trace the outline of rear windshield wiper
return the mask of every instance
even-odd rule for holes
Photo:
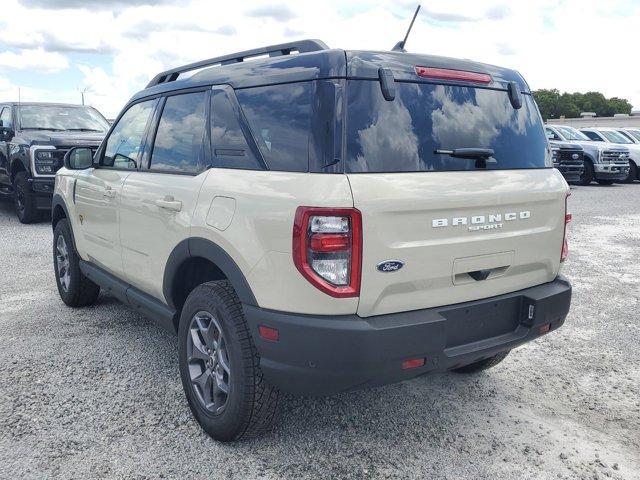
[[[475,168],[486,168],[487,163],[497,163],[496,159],[492,157],[494,154],[494,149],[478,148],[459,148],[451,150],[440,150],[442,149],[435,150],[435,154],[445,154],[454,158],[469,159],[476,159]]]

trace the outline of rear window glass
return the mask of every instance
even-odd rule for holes
[[[539,113],[530,95],[523,95],[523,107],[517,110],[512,107],[506,91],[460,86],[396,82],[396,100],[387,102],[382,96],[379,82],[351,80],[348,85],[346,172],[399,172],[471,170],[476,168],[476,160],[453,157],[436,151],[464,148],[493,149],[494,155],[486,161],[486,169],[509,169],[542,168],[547,166],[547,143]]]
[[[311,110],[311,105],[313,86],[312,82],[305,82],[235,90],[236,96],[251,128],[270,170],[298,172],[307,172],[309,168],[309,141]]]

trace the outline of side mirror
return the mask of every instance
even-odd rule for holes
[[[74,147],[65,154],[64,159],[64,167],[71,170],[81,170],[89,168],[93,166],[93,153],[90,148],[82,147]]]

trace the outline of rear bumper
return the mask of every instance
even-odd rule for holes
[[[364,318],[355,315],[337,316],[310,316],[271,311],[244,305],[244,311],[261,359],[261,367],[265,377],[271,384],[286,392],[301,394],[321,395],[396,382],[434,371],[443,371],[462,366],[513,348],[541,336],[540,327],[549,324],[552,331],[562,325],[569,310],[571,298],[571,284],[560,275],[552,282],[523,290],[482,300],[435,308]],[[262,340],[257,331],[260,324],[279,330],[279,341]],[[425,357],[425,366],[403,371],[401,365],[404,360]]]
[[[55,179],[46,177],[44,178],[30,178],[29,182],[33,196],[34,196],[36,208],[44,210],[51,209],[52,198],[55,184]]]

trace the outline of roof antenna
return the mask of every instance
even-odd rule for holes
[[[406,42],[418,13],[422,5],[418,5],[412,19],[409,27],[403,40],[399,42],[393,47],[392,51],[406,52],[405,47]]]

